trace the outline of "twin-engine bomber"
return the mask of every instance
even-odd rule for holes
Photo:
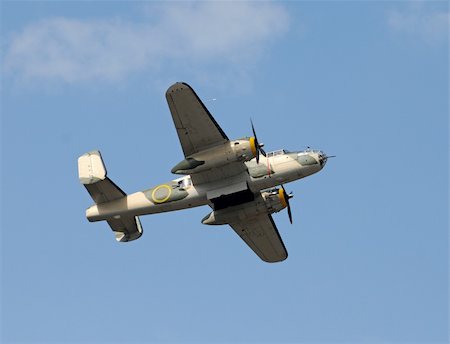
[[[258,141],[252,122],[253,137],[234,140],[230,140],[191,87],[187,83],[179,82],[171,86],[165,94],[185,158],[170,171],[184,176],[143,191],[128,195],[107,177],[106,169],[99,151],[91,151],[78,158],[79,179],[96,203],[86,210],[87,219],[92,222],[105,220],[115,233],[116,240],[122,242],[132,241],[141,237],[143,230],[138,216],[178,210],[205,205],[209,205],[213,210],[202,219],[202,223],[208,225],[221,225],[228,224],[264,262],[277,262],[285,260],[288,254],[271,215],[287,208],[289,219],[292,224],[292,216],[289,200],[293,196],[285,191],[283,184],[306,177],[319,171],[324,167],[329,157],[323,151],[310,149],[293,152],[282,150],[266,153]]]

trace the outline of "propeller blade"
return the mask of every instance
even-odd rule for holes
[[[250,118],[252,130],[254,139],[255,139],[255,143],[256,153],[256,159],[258,165],[259,163],[259,159],[261,150],[257,137],[252,120]],[[266,155],[264,154],[263,154],[264,156]]]
[[[292,215],[290,206],[287,207],[288,215],[289,219],[291,224],[293,224]]]
[[[260,151],[262,155],[266,157],[266,151],[265,153],[264,149],[260,148],[263,146],[261,145],[259,149],[259,151]]]
[[[291,208],[290,206],[289,199],[293,197],[293,195],[292,193],[290,194],[287,193],[283,185],[281,185],[283,192],[284,199],[287,205],[288,216],[291,224],[293,223]]]
[[[255,138],[256,138],[256,134],[252,120],[253,119],[250,119],[251,123],[252,131]]]

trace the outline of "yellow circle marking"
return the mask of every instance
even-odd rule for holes
[[[152,193],[152,198],[155,203],[163,203],[167,201],[170,197],[172,192],[172,188],[168,185],[166,184],[162,184],[164,185],[160,185],[155,188]],[[165,198],[161,199],[157,199],[155,196],[156,191],[157,191],[161,188],[167,188],[169,192],[168,191],[168,195]]]

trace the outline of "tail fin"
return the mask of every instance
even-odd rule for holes
[[[115,200],[126,196],[126,193],[124,192],[107,177],[106,169],[99,151],[91,151],[79,157],[78,162],[79,176],[80,182],[84,185],[96,204],[99,204]]]
[[[107,177],[107,172],[103,160],[99,151],[91,151],[79,157],[78,162],[79,180],[84,185],[94,201],[97,205],[113,201],[127,196],[125,192],[121,190],[118,186]],[[138,216],[123,216],[119,215],[106,220],[116,235],[116,240],[122,242],[131,241],[139,238],[143,232]]]

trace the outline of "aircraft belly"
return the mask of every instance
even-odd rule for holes
[[[238,192],[247,190],[248,189],[246,180],[242,180],[242,181],[236,183],[230,184],[232,183],[225,183],[219,187],[215,189],[213,189],[207,192],[207,198],[209,199],[213,199],[222,196],[233,194]]]
[[[273,171],[273,173],[262,176],[257,178],[251,177],[249,185],[251,189],[255,192],[261,190],[274,187],[281,184],[290,182],[299,179],[303,177],[301,172],[302,168],[296,161],[290,160],[276,163],[275,161],[270,165]]]

